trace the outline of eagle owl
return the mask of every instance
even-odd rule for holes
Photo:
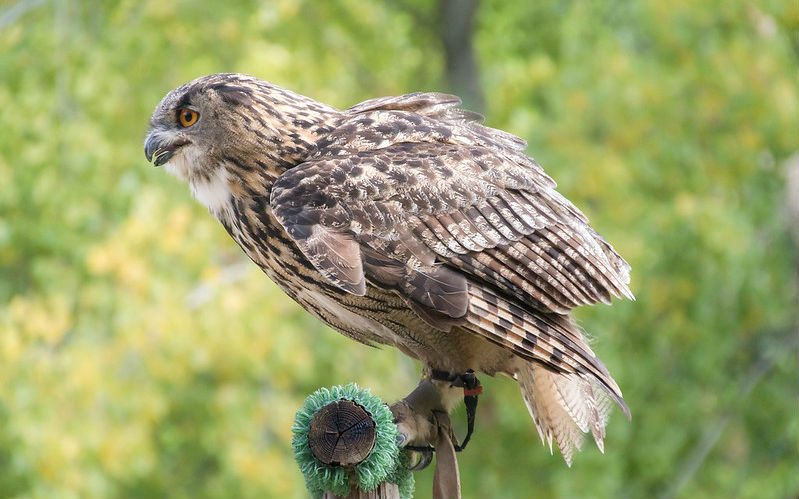
[[[611,399],[630,417],[619,387],[568,315],[578,305],[610,302],[612,296],[633,298],[629,286],[629,264],[591,227],[582,212],[555,190],[555,183],[523,150],[527,143],[513,135],[481,125],[481,115],[459,108],[459,98],[441,93],[418,93],[368,100],[343,111],[253,77],[239,74],[215,74],[194,80],[169,92],[154,111],[145,145],[146,158],[187,182],[194,197],[207,207],[249,257],[291,298],[332,328],[362,343],[391,345],[423,363],[424,372],[464,373],[469,369],[493,375],[500,372],[516,380],[543,442],[556,443],[568,464],[588,431],[602,450]]]

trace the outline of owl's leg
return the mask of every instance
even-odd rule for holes
[[[444,404],[439,390],[435,383],[428,377],[424,377],[413,391],[403,399],[390,405],[399,434],[397,444],[401,447],[414,451],[410,468],[413,472],[426,468],[432,460],[434,448],[430,445],[436,441],[437,430],[434,413],[438,411],[444,411]]]
[[[440,415],[448,415],[457,400],[452,397],[458,391],[463,398],[467,413],[467,434],[462,443],[458,444],[450,426],[446,423],[446,431],[456,450],[460,451],[465,448],[473,433],[478,397],[482,390],[479,381],[472,370],[456,375],[441,371],[433,370],[421,380],[417,388],[406,397],[390,406],[400,433],[399,444],[407,449],[422,453],[419,461],[414,469],[422,469],[431,461],[434,448],[430,446],[438,440],[440,421],[445,420]]]
[[[467,423],[467,434],[461,443],[457,444],[454,435],[452,439],[454,444],[455,450],[459,452],[465,449],[473,433],[478,401],[478,397],[482,392],[482,387],[473,370],[469,369],[464,374],[452,375],[448,373],[434,370],[431,377],[437,380],[450,382],[452,387],[463,387],[463,398],[466,409]]]

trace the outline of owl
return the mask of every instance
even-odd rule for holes
[[[145,144],[145,158],[187,182],[192,193],[224,227],[249,258],[291,298],[331,328],[364,344],[392,346],[422,363],[424,375],[454,379],[464,373],[502,374],[516,380],[542,441],[558,448],[568,464],[588,432],[602,451],[606,424],[613,401],[630,417],[620,389],[569,314],[576,307],[633,296],[629,288],[629,265],[589,224],[585,215],[555,189],[556,183],[524,151],[527,143],[511,134],[481,125],[481,115],[459,108],[459,98],[441,93],[419,93],[371,99],[343,111],[251,76],[239,74],[215,74],[196,79],[169,92],[154,110]]]

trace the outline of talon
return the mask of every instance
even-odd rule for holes
[[[424,469],[429,466],[432,461],[433,457],[433,448],[417,451],[411,451],[411,459],[409,467],[409,470],[414,471],[419,471]]]

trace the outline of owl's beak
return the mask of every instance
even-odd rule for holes
[[[161,166],[169,161],[177,149],[187,144],[187,140],[178,140],[170,143],[164,139],[163,134],[152,132],[146,138],[144,150],[147,161],[152,162],[154,166]]]

